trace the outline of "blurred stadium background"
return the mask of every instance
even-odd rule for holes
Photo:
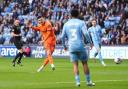
[[[104,59],[113,59],[116,57],[120,57],[123,59],[128,59],[128,0],[0,0],[0,89],[67,89],[71,88],[76,89],[74,82],[72,71],[72,66],[69,60],[63,60],[68,58],[68,52],[63,51],[61,45],[61,41],[60,37],[62,30],[63,25],[70,17],[69,11],[73,8],[78,8],[80,12],[80,19],[83,19],[87,25],[87,27],[91,27],[90,22],[92,17],[96,17],[98,23],[101,27],[103,32],[106,32],[102,38],[102,54]],[[48,11],[47,15],[47,19],[51,20],[54,26],[57,30],[55,31],[57,39],[57,46],[55,51],[53,55],[58,58],[55,58],[55,62],[57,69],[53,72],[48,68],[44,72],[37,74],[36,70],[43,60],[38,58],[45,57],[45,52],[39,43],[41,39],[41,35],[37,30],[37,32],[31,29],[26,26],[26,21],[31,20],[33,25],[37,26],[37,17],[41,16],[45,9]],[[127,60],[123,60],[122,64],[117,65],[111,60],[105,60],[107,63],[107,67],[103,68],[98,62],[94,64],[92,60],[89,60],[89,63],[94,81],[96,82],[96,86],[91,88],[100,89],[109,89],[107,88],[116,89],[127,89],[128,81],[128,74],[127,70],[128,68],[127,64],[128,64]],[[19,67],[13,68],[11,65],[11,60],[5,60],[8,59],[12,59],[12,57],[16,55],[17,51],[13,44],[12,37],[10,33],[13,23],[15,19],[20,19],[21,30],[22,34],[22,38],[25,45],[25,49],[28,53],[27,58],[24,58],[24,67]],[[81,89],[90,88],[85,86],[83,81]],[[92,58],[93,49],[90,52],[90,58]],[[33,60],[37,58],[39,60]],[[82,75],[81,79],[84,77]]]

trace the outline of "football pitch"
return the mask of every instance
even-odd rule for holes
[[[91,73],[92,79],[96,84],[96,85],[91,87],[87,86],[86,87],[85,77],[82,70],[82,66],[83,65],[79,64],[81,83],[81,86],[79,87],[76,86],[75,83],[73,71],[72,64],[69,59],[55,58],[56,71],[52,71],[50,65],[47,66],[46,69],[38,73],[36,71],[41,64],[43,60],[43,59],[24,58],[23,61],[24,66],[21,67],[21,66],[16,65],[16,67],[12,67],[11,62],[12,61],[11,58],[0,58],[0,89],[128,89],[128,60],[122,60],[124,61],[120,64],[116,64],[112,61],[114,60],[105,60],[107,67],[103,67],[99,62],[98,59],[96,63],[93,62],[93,60],[89,60],[89,65]]]

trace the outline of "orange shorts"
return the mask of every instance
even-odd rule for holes
[[[49,43],[45,43],[44,46],[47,52],[47,50],[50,50],[52,53],[54,51],[56,44],[56,42],[52,43],[51,42]]]

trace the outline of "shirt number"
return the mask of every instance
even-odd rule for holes
[[[71,38],[72,36],[71,40],[73,41],[76,41],[77,39],[77,33],[76,29],[71,29]]]

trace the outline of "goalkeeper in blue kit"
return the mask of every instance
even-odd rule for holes
[[[88,59],[88,56],[86,50],[84,41],[84,37],[83,37],[84,35],[89,43],[90,41],[90,45],[92,43],[88,32],[87,29],[86,25],[85,25],[84,21],[80,20],[77,18],[79,15],[79,11],[77,9],[73,9],[71,12],[71,16],[72,18],[67,21],[64,25],[62,33],[62,43],[65,50],[67,50],[67,47],[65,43],[67,37],[68,43],[68,48],[70,56],[71,61],[73,64],[74,71],[76,83],[77,86],[80,86],[80,78],[78,64],[79,59],[82,63],[85,76],[85,80],[87,81],[87,85],[89,86],[93,86],[96,84],[91,81],[91,80],[89,68],[87,63]]]

